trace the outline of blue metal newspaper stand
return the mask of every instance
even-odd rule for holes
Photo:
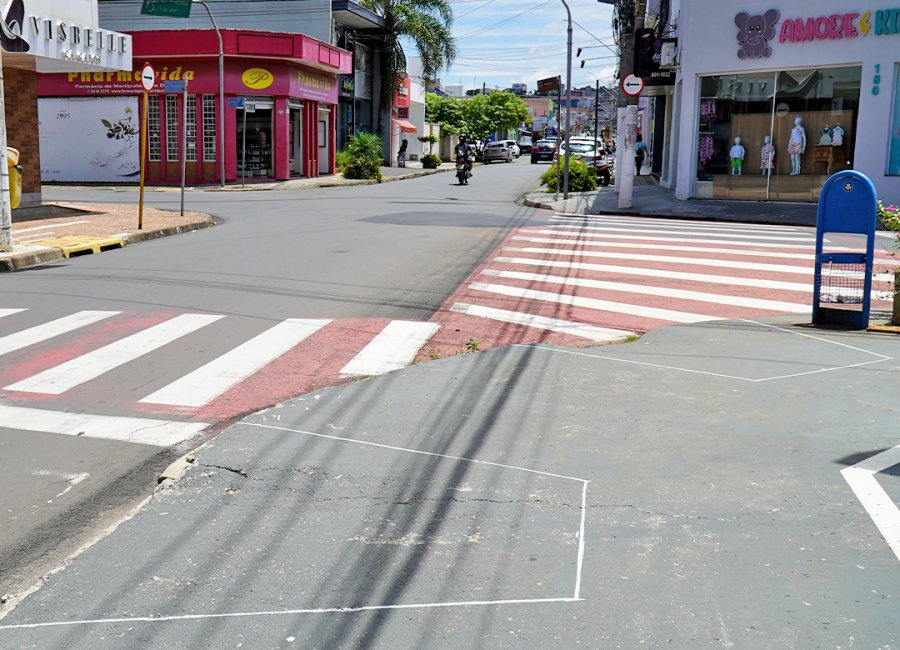
[[[814,325],[829,325],[854,329],[868,328],[872,280],[877,197],[874,185],[869,178],[858,172],[849,170],[836,173],[827,179],[821,191],[818,208],[812,320]],[[865,252],[861,252],[861,246],[855,246],[856,251],[824,252],[825,233],[832,235],[866,235]],[[847,248],[839,240],[838,247]]]

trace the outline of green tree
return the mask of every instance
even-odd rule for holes
[[[461,99],[441,96],[434,93],[425,93],[425,114],[427,120],[440,125],[442,130],[451,133],[459,133],[467,131]]]
[[[493,92],[483,95],[479,95],[464,101],[463,108],[467,130],[467,134],[476,139],[484,138],[497,131],[515,128],[528,120],[529,114],[527,106],[523,100],[512,93],[502,92]]]
[[[389,117],[394,95],[401,82],[406,76],[406,57],[401,44],[402,38],[408,38],[413,42],[422,60],[423,74],[426,80],[433,80],[441,70],[448,68],[456,58],[456,44],[452,32],[453,11],[449,0],[360,0],[360,5],[384,18],[383,45],[380,52],[382,88],[377,131],[383,132],[384,120]]]

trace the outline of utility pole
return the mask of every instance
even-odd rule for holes
[[[636,30],[643,28],[647,0],[620,0],[617,4],[620,42],[619,87],[619,94],[617,115],[616,162],[616,189],[619,193],[618,208],[630,208],[633,204],[634,157],[638,115],[638,97],[625,95],[622,82],[628,74],[633,73],[635,60],[634,41]]]
[[[599,79],[596,80],[595,95],[594,109],[595,115],[593,136],[596,143],[599,135],[599,120],[600,98],[600,88]]]
[[[8,252],[12,250],[11,216],[11,201],[10,197],[6,147],[7,147],[7,139],[5,117],[5,106],[2,69],[2,55],[0,55],[0,252]]]

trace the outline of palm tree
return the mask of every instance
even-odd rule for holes
[[[449,0],[361,0],[360,5],[384,18],[383,36],[379,38],[380,69],[382,85],[377,131],[383,132],[385,117],[389,117],[394,95],[406,74],[406,58],[400,40],[404,37],[412,40],[422,60],[423,74],[426,80],[433,80],[441,70],[449,67],[457,56],[456,44],[451,29],[453,13]]]

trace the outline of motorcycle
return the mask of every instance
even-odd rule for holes
[[[460,186],[461,185],[468,184],[468,180],[471,175],[471,168],[467,157],[463,155],[457,155],[456,160],[456,175]]]
[[[611,183],[613,165],[611,161],[604,162],[598,163],[595,166],[596,173],[599,185],[603,187],[609,186]]]

